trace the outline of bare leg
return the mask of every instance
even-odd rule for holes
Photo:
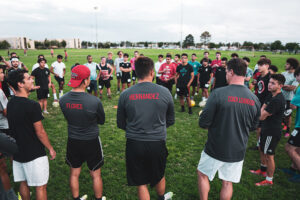
[[[81,168],[70,168],[70,186],[72,194],[73,197],[76,198],[79,196],[79,177],[81,170]]]
[[[40,186],[36,187],[36,199],[39,200],[47,200],[47,189],[46,191],[47,185],[42,185],[44,186]]]
[[[147,185],[142,185],[138,186],[138,196],[139,200],[150,200],[150,195],[148,190]]]
[[[180,105],[183,106],[184,106],[184,97],[182,96],[178,97],[180,98]]]
[[[187,99],[188,108],[189,107],[191,107],[191,102],[190,97],[185,98]]]
[[[198,170],[197,169],[198,179],[198,188],[200,200],[206,200],[208,199],[208,195],[210,188],[209,180],[207,176]]]
[[[233,182],[225,181],[223,179],[222,186],[220,194],[220,200],[230,200],[232,196],[233,192],[233,188],[232,183]]]
[[[43,106],[44,110],[47,110],[47,99],[43,99],[43,104],[44,108]]]
[[[160,182],[156,184],[158,185],[155,185],[156,192],[158,196],[161,196],[165,194],[165,186],[166,180],[165,182],[165,177],[164,177],[160,180]]]
[[[96,198],[100,198],[102,197],[103,189],[103,184],[101,176],[101,170],[100,168],[94,171],[90,171],[91,177],[92,175],[93,183],[93,187],[94,193]]]
[[[42,111],[43,109],[43,99],[39,99],[41,100],[38,100],[38,101],[40,105]]]
[[[30,200],[30,191],[26,181],[22,181],[20,184],[20,194],[22,198],[22,200]]]
[[[267,176],[269,177],[273,177],[275,169],[275,166],[274,155],[265,155],[266,160],[267,164]]]
[[[7,191],[11,189],[11,186],[9,177],[6,170],[7,170],[7,168],[5,158],[1,158],[3,159],[0,159],[0,181],[2,181],[3,187],[5,191]]]
[[[289,156],[292,160],[294,167],[294,168],[298,168],[296,169],[300,170],[300,147],[295,147],[289,144],[286,144],[285,148]]]

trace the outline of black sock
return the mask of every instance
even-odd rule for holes
[[[189,111],[193,110],[191,109],[193,108],[189,107]]]
[[[76,198],[73,197],[73,200],[80,200],[80,197],[79,196]]]
[[[164,200],[164,195],[160,196],[158,194],[158,196],[157,200]]]
[[[290,131],[290,127],[287,127],[286,132],[289,133]]]
[[[118,91],[120,91],[120,87],[118,87]]]
[[[262,165],[261,166],[260,168],[262,172],[266,172],[267,171],[267,167]]]
[[[184,110],[186,108],[183,106],[181,106],[181,110]]]

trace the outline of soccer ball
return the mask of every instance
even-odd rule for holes
[[[54,101],[52,104],[53,107],[58,107],[59,106],[59,102],[58,101]]]
[[[193,100],[191,100],[191,107],[194,107],[195,105],[195,101]]]
[[[199,104],[200,107],[204,107],[206,105],[206,101],[201,101]]]

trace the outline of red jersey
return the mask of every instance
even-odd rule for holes
[[[176,72],[177,66],[182,63],[181,62],[181,61],[177,62],[174,62],[172,63],[175,69],[175,74]]]
[[[214,74],[216,72],[216,68],[218,68],[213,66],[215,65],[221,66],[221,60],[213,60],[210,65],[212,68]]]
[[[174,77],[176,72],[175,67],[176,66],[172,63],[168,64],[167,63],[163,63],[160,67],[159,71],[162,71],[166,70],[166,72],[165,72],[162,74],[161,74],[160,78],[161,80],[166,82],[167,81],[173,77]]]

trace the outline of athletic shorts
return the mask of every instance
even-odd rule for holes
[[[194,78],[191,84],[191,86],[196,87],[197,87],[197,76],[194,76]]]
[[[130,73],[123,73],[121,79],[122,84],[128,83],[127,84],[131,83],[131,78]]]
[[[286,100],[285,109],[284,113],[284,117],[289,117],[292,113],[293,110],[290,108],[290,105],[291,101],[290,100]]]
[[[161,85],[161,82],[160,77],[156,77],[156,84]]]
[[[176,85],[176,91],[178,96],[182,96],[189,97],[190,96],[189,93],[190,92],[188,88],[186,87],[177,87]]]
[[[126,161],[127,181],[129,186],[136,186],[148,184],[152,187],[156,185],[164,176],[166,164],[168,153],[165,143],[165,141],[138,141],[130,139],[127,139],[126,144]]]
[[[136,79],[136,74],[135,70],[132,70],[132,81],[135,81]]]
[[[209,86],[208,82],[201,82],[200,80],[200,88],[204,89],[208,89],[210,85]]]
[[[42,186],[46,184],[47,184],[49,177],[49,166],[48,157],[46,156],[42,156],[31,161],[24,163],[18,162],[14,160],[13,161],[13,171],[14,181],[16,182],[27,181],[28,186]]]
[[[300,135],[299,131],[300,133],[300,128],[295,128],[291,133],[291,135],[289,139],[288,138],[288,143],[293,146],[298,147],[300,147]]]
[[[122,75],[121,72],[117,72],[116,75],[116,76],[118,80],[121,79]]]
[[[167,82],[163,81],[160,80],[160,85],[164,86],[165,87],[171,92],[172,92],[173,82],[172,80],[168,81]]]
[[[111,87],[110,79],[106,80],[99,79],[99,88],[100,90],[104,88],[104,85],[107,89]]]
[[[89,86],[88,85],[87,90],[90,94],[92,91],[95,91],[96,93],[97,89],[97,80],[91,80]]]
[[[50,89],[37,89],[36,91],[37,95],[37,99],[39,100],[43,99],[47,99],[48,98],[49,90]]]
[[[66,162],[71,168],[77,168],[81,167],[84,162],[87,162],[87,167],[88,165],[89,170],[94,171],[100,168],[104,164],[104,160],[101,142],[99,136],[98,138],[91,140],[80,140],[69,138],[68,139],[67,145]]]
[[[57,81],[59,85],[61,82],[65,82],[64,77],[62,78],[55,76],[54,76],[56,81]]]
[[[220,161],[210,156],[203,151],[202,151],[200,160],[197,169],[202,173],[206,175],[211,182],[214,178],[216,173],[218,172],[218,175],[219,179],[235,183],[239,183],[241,177],[243,165],[244,160],[237,162],[226,162]]]
[[[275,150],[281,138],[281,130],[263,130],[262,128],[259,140],[260,149],[264,154],[271,155],[275,155]]]

